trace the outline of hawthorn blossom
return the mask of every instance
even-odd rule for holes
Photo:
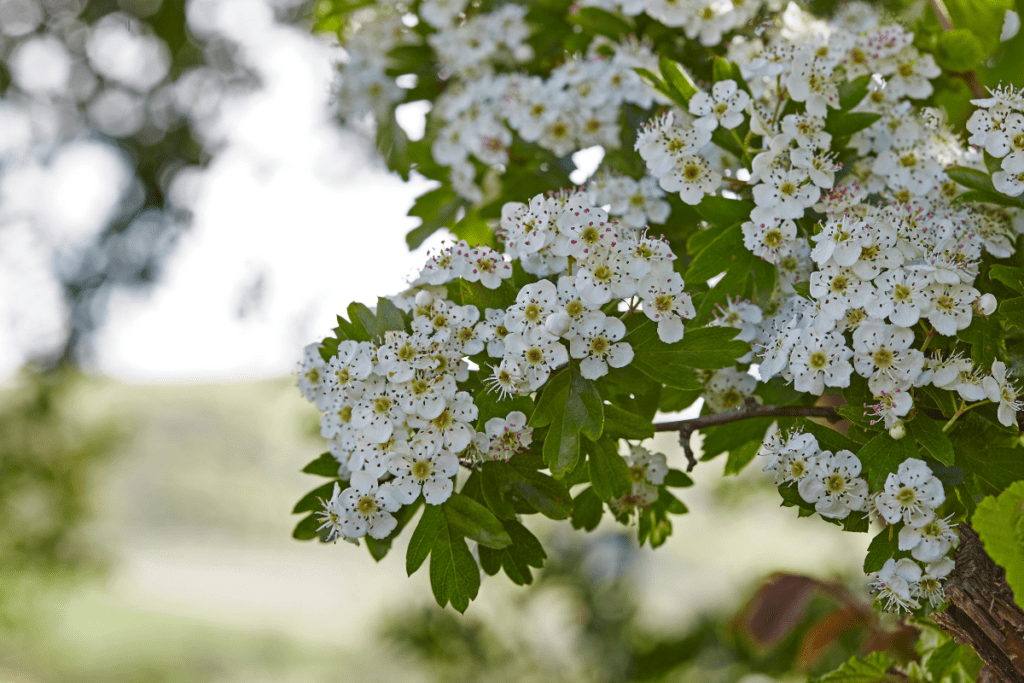
[[[1005,426],[1015,426],[1017,422],[1017,413],[1024,405],[1018,398],[1019,394],[1016,384],[1006,376],[1006,364],[998,360],[993,362],[990,376],[983,379],[983,388],[988,399],[994,403],[998,403],[998,420]]]
[[[491,440],[486,454],[490,459],[507,461],[514,455],[528,448],[532,442],[533,428],[528,425],[526,415],[520,411],[512,411],[503,418],[497,417],[489,419],[485,425],[486,436]]]
[[[849,387],[853,367],[848,360],[853,356],[853,351],[846,346],[842,336],[831,332],[826,333],[816,330],[807,329],[803,331],[799,338],[795,343],[789,359],[789,367],[794,379],[794,388],[798,391],[821,395],[825,386],[836,387]]]
[[[917,583],[922,575],[921,567],[915,562],[908,558],[897,560],[891,557],[885,563],[882,569],[872,576],[873,580],[869,583],[869,587],[876,593],[876,599],[883,604],[885,610],[898,612],[903,609],[908,612],[921,606],[913,596],[917,589]]]
[[[887,477],[883,490],[874,501],[879,514],[889,523],[893,524],[902,521],[911,526],[922,526],[934,519],[934,510],[945,501],[945,494],[941,483],[924,461],[913,457],[904,461],[899,467],[897,473],[890,473]]]
[[[389,483],[379,487],[377,479],[367,472],[354,472],[351,477],[348,488],[340,492],[335,507],[342,511],[341,526],[342,532],[346,537],[355,539],[367,535],[377,539],[385,538],[396,528],[397,522],[390,513],[398,510],[401,505],[395,498],[393,489]]]
[[[619,368],[628,365],[634,357],[632,347],[627,343],[618,341],[626,334],[626,328],[620,319],[596,311],[584,315],[578,326],[578,334],[570,340],[570,355],[577,359],[583,359],[580,365],[580,373],[587,379],[594,380],[608,373],[608,367]]]
[[[394,496],[403,506],[413,503],[422,491],[426,504],[439,505],[449,498],[453,491],[453,478],[458,471],[459,465],[457,456],[449,449],[430,442],[429,438],[423,438],[418,435],[410,444],[411,451],[391,454],[387,461],[387,468],[395,478],[392,483]]]
[[[849,515],[851,511],[863,510],[868,494],[868,487],[864,479],[857,477],[861,470],[861,461],[851,452],[844,449],[835,453],[828,451],[821,452],[810,467],[807,475],[799,480],[798,491],[804,500],[815,504],[815,510],[824,517],[841,519]]]
[[[899,532],[899,550],[904,551],[910,551],[913,558],[923,562],[934,562],[939,560],[959,544],[959,537],[956,531],[956,525],[949,524],[949,518],[943,519],[936,517],[931,521],[919,527],[905,525]]]
[[[640,294],[643,298],[642,308],[645,314],[649,319],[658,323],[658,336],[664,343],[673,343],[682,339],[684,334],[683,320],[695,317],[696,313],[689,295],[683,291],[683,279],[675,273],[666,278],[660,278],[652,275],[641,281],[639,286]]]
[[[731,129],[735,128],[743,122],[745,110],[750,98],[746,91],[739,89],[735,80],[723,80],[715,83],[712,87],[711,94],[698,92],[692,96],[688,104],[690,113],[697,117],[692,124],[696,127],[712,131],[720,125],[724,128]]]
[[[522,370],[522,374],[532,391],[539,389],[547,380],[552,370],[559,366],[568,362],[568,353],[553,335],[542,329],[535,329],[522,333],[512,333],[506,339],[506,350],[505,359],[514,359]]]

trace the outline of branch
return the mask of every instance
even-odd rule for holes
[[[677,431],[688,462],[687,472],[692,471],[697,461],[689,445],[689,439],[693,432],[704,428],[722,425],[741,420],[762,417],[820,417],[838,421],[840,417],[834,407],[822,406],[795,407],[752,405],[739,410],[713,414],[690,419],[654,424],[655,431],[662,432]]]

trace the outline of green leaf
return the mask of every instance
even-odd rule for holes
[[[523,500],[543,515],[556,520],[567,519],[572,511],[572,499],[567,489],[552,477],[530,468],[513,465],[509,468],[507,484],[509,491]],[[511,462],[516,462],[514,457]]]
[[[735,448],[729,451],[723,474],[730,475],[736,475],[752,461],[756,455],[762,443],[760,440],[754,440]]]
[[[1005,299],[999,305],[998,312],[1005,318],[1008,324],[1020,329],[1024,329],[1024,297],[1015,297],[1017,298]]]
[[[917,457],[918,453],[911,440],[906,438],[899,440],[892,439],[887,432],[875,437],[862,447],[857,454],[862,463],[870,490],[874,491],[881,490],[889,473],[895,473],[902,462],[909,458]]]
[[[687,474],[679,470],[670,469],[665,478],[663,484],[664,486],[671,487],[683,488],[692,486],[694,482]]]
[[[1011,484],[1024,478],[1024,449],[991,447],[986,449],[980,444],[972,444],[973,448],[958,448],[956,454],[956,464],[966,472],[975,475],[987,494],[995,494],[1004,490]]]
[[[935,420],[920,413],[914,420],[905,423],[907,430],[907,436],[911,437],[919,444],[934,458],[943,464],[949,466],[954,465],[955,455],[952,442]]]
[[[310,540],[317,537],[318,533],[317,529],[321,526],[321,522],[317,518],[316,513],[314,512],[303,518],[294,528],[292,536],[298,540]]]
[[[354,324],[360,325],[372,339],[379,336],[376,316],[365,304],[354,302],[348,306],[347,311],[350,321]]]
[[[871,80],[872,76],[868,74],[850,81],[840,84],[838,88],[839,96],[839,104],[842,111],[847,112],[861,102],[867,94],[869,84]]]
[[[309,511],[315,511],[320,510],[323,506],[321,501],[325,499],[330,499],[333,494],[333,489],[336,484],[345,484],[347,487],[347,482],[340,482],[336,480],[324,484],[309,492],[298,501],[292,510],[292,514],[296,514]]]
[[[963,646],[950,639],[932,651],[928,658],[926,667],[933,680],[937,682],[949,675],[960,661],[963,651]]]
[[[603,514],[603,503],[592,487],[587,487],[573,499],[571,523],[574,528],[591,531],[597,527]]]
[[[635,32],[635,28],[622,18],[605,10],[594,7],[583,7],[569,17],[572,22],[581,26],[587,31],[617,39]]]
[[[477,596],[480,584],[479,568],[468,548],[463,537],[447,522],[447,515],[439,515],[441,522],[430,553],[430,579],[432,591],[438,604],[443,607],[450,602],[453,608],[463,614],[468,607],[469,602]]]
[[[989,277],[999,281],[1014,290],[1019,294],[1024,295],[1024,268],[1014,267],[998,264],[993,264],[989,270]]]
[[[843,138],[851,135],[870,126],[881,118],[881,114],[861,112],[842,112],[830,109],[824,130],[829,133],[835,138]]]
[[[367,548],[374,560],[378,562],[386,556],[390,550],[393,542],[415,515],[419,508],[423,503],[422,497],[416,500],[412,504],[403,506],[394,516],[397,522],[395,528],[390,532],[388,536],[382,539],[377,539],[373,538],[368,535],[364,538]]]
[[[895,664],[885,652],[873,652],[864,658],[852,657],[837,670],[815,680],[814,683],[886,683],[896,680],[885,672]]]
[[[380,296],[378,300],[376,318],[376,329],[378,334],[382,336],[387,331],[401,331],[406,329],[405,319],[401,310],[389,299]]]
[[[722,327],[707,327],[687,331],[681,341],[670,344],[663,343],[658,337],[656,324],[649,320],[645,320],[625,337],[634,350],[634,359],[631,365],[650,377],[680,389],[687,390],[702,388],[693,375],[692,368],[715,369],[735,365],[735,360],[749,351],[748,344],[732,339],[738,333],[734,328]]]
[[[443,522],[443,512],[439,506],[427,505],[424,509],[423,513],[417,526],[410,538],[406,556],[406,569],[409,576],[416,572],[426,559],[430,553]]]
[[[691,262],[684,279],[690,282],[703,282],[730,268],[737,259],[736,245],[742,242],[742,231],[739,224],[734,224],[733,226],[724,230],[701,251]]]
[[[315,475],[336,479],[339,475],[339,464],[336,458],[328,452],[322,454],[316,459],[307,464],[302,470],[302,472]]]
[[[648,70],[643,68],[635,68],[634,70],[640,77],[643,82],[657,91],[670,99],[674,99],[674,93],[663,80]]]
[[[624,458],[617,452],[616,443],[609,439],[601,439],[589,450],[589,472],[593,490],[601,500],[608,502],[621,498],[629,493],[632,487],[629,468]]]
[[[887,526],[878,533],[870,542],[863,566],[863,571],[868,574],[878,572],[887,560],[893,557],[898,552],[898,531],[895,527]]]
[[[411,251],[417,248],[429,237],[441,228],[451,224],[454,220],[459,208],[463,205],[463,201],[447,184],[428,192],[417,198],[407,215],[421,218],[421,225],[408,233],[405,239]]]
[[[641,439],[653,437],[655,432],[653,423],[632,412],[623,409],[613,404],[603,405],[604,415],[604,424],[603,435],[614,438]]]
[[[1006,357],[1005,334],[994,318],[986,318],[975,315],[970,326],[957,332],[957,337],[963,341],[971,344],[971,357],[974,362],[984,368],[989,368],[994,360]]]
[[[506,520],[503,524],[512,541],[512,545],[500,550],[494,550],[484,547],[480,547],[481,564],[490,575],[496,573],[496,565],[504,568],[506,575],[517,585],[528,585],[534,580],[530,568],[541,568],[547,556],[537,538],[522,525],[514,520]],[[484,558],[488,558],[486,565]]]
[[[761,442],[766,432],[775,420],[775,418],[767,417],[751,418],[724,425],[708,428],[702,431],[706,434],[702,446],[703,455],[701,460],[710,460],[725,451],[729,451],[744,445],[753,440]]]
[[[572,364],[571,369],[571,378],[566,405],[566,423],[570,425],[592,441],[599,439],[603,430],[603,402],[593,382],[583,377],[577,364]]]
[[[998,565],[1005,569],[1007,582],[1014,593],[1016,604],[1024,609],[1024,482],[1017,482],[1001,493],[998,497],[986,497],[978,506],[972,518],[972,524],[984,544],[986,551]]]
[[[530,419],[530,425],[537,428],[551,424],[564,410],[565,395],[571,378],[570,371],[566,368],[551,376],[543,386],[537,400],[534,410]]]
[[[749,220],[750,213],[756,206],[752,201],[731,199],[720,196],[705,195],[701,201],[694,208],[703,219],[721,228],[733,226],[737,226],[741,223]],[[742,242],[742,232],[738,229],[729,233],[734,238]]]
[[[686,108],[691,97],[699,91],[682,66],[662,56],[659,61],[659,68],[670,93],[671,98]]]
[[[946,175],[959,184],[970,189],[996,194],[998,193],[993,184],[990,176],[984,172],[976,169],[964,167],[958,167],[954,166],[946,169]]]
[[[801,425],[804,431],[814,436],[818,442],[820,449],[835,452],[842,450],[847,450],[855,453],[860,447],[860,445],[830,427],[818,424],[808,420],[804,420]]]
[[[491,511],[479,503],[466,496],[459,493],[453,493],[451,497],[441,505],[444,511],[448,525],[462,536],[474,540],[480,544],[491,548],[500,549],[508,546],[512,542],[498,519]]]
[[[507,499],[504,492],[508,490],[508,472],[509,466],[503,462],[491,461],[483,463],[480,470],[481,476],[481,488],[484,499],[488,506],[496,516],[502,519],[511,519],[515,517],[515,508]]]
[[[544,460],[555,477],[560,478],[575,468],[579,458],[579,438],[581,434],[593,441],[600,437],[603,427],[603,402],[593,382],[582,377],[578,365],[572,365],[569,371],[569,385],[558,393],[552,401],[551,408],[555,414],[543,446]]]

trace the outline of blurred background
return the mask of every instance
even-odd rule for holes
[[[549,563],[531,589],[514,588],[503,576],[488,579],[465,617],[433,607],[425,573],[404,577],[404,541],[378,566],[363,549],[292,541],[291,505],[316,483],[298,470],[323,450],[315,409],[302,399],[291,375],[303,345],[324,336],[346,303],[398,291],[435,241],[410,254],[404,243],[410,205],[430,185],[421,179],[403,183],[374,160],[368,139],[335,124],[330,86],[339,48],[308,30],[309,7],[296,0],[0,0],[0,681],[294,681],[361,680],[702,681],[802,680],[868,648],[908,653],[913,635],[896,622],[880,624],[868,610],[860,567],[868,538],[797,520],[757,470],[723,479],[723,458],[699,465],[672,540],[656,551],[636,548],[635,531],[606,522],[588,537],[537,519],[533,530],[550,544]],[[410,109],[398,119],[412,138],[422,134],[423,112]],[[678,468],[684,459],[670,436],[656,443]]]

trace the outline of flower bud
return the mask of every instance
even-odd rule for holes
[[[906,429],[902,419],[893,424],[893,426],[889,429],[889,433],[892,439],[899,440],[903,438],[906,434]]]
[[[417,307],[425,308],[428,307],[433,303],[434,297],[432,293],[426,290],[420,290],[415,297],[415,303]]]
[[[990,293],[986,293],[977,299],[974,307],[979,314],[987,316],[992,314],[997,309],[997,299]]]
[[[561,311],[550,314],[545,321],[545,326],[548,331],[556,336],[560,337],[568,333],[571,327],[571,319],[568,314],[563,311]]]

